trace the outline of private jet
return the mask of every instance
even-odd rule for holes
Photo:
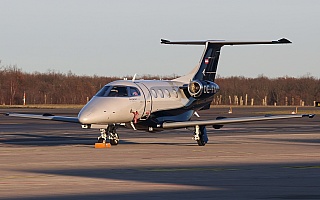
[[[108,142],[112,145],[117,145],[119,142],[119,136],[116,130],[121,127],[129,128],[133,130],[141,130],[149,132],[183,128],[191,129],[194,133],[193,138],[199,146],[204,146],[208,141],[206,126],[211,126],[216,129],[222,128],[226,124],[269,120],[273,120],[308,117],[313,118],[313,114],[268,115],[263,116],[232,118],[217,117],[216,119],[208,120],[190,120],[193,115],[199,116],[197,111],[209,109],[215,95],[219,90],[219,86],[214,82],[215,80],[221,47],[228,45],[279,44],[285,44],[292,43],[287,39],[283,38],[275,41],[234,41],[218,40],[196,41],[172,41],[161,39],[161,44],[186,45],[202,45],[205,47],[201,58],[197,66],[188,74],[172,80],[137,80],[134,78],[131,80],[120,80],[108,83],[81,109],[77,117],[56,116],[49,114],[38,115],[30,114],[8,113],[6,115],[10,116],[78,123],[85,129],[100,129],[100,135],[98,138],[98,143],[104,143]]]

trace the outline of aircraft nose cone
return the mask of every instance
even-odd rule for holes
[[[101,110],[102,105],[100,101],[99,103],[99,99],[93,99],[92,101],[88,103],[85,107],[82,108],[78,115],[78,119],[81,124],[91,124],[104,123],[107,118],[106,113],[108,113],[104,110]]]
[[[106,108],[108,104],[108,102],[106,98],[93,97],[81,110],[78,115],[78,119],[80,123],[85,124],[101,124],[108,123],[109,116],[108,112],[109,113]]]
[[[80,112],[78,115],[79,122],[82,124],[89,124],[90,122],[90,116],[91,112],[87,112],[81,111]]]
[[[89,103],[84,107],[82,108],[78,115],[79,122],[83,124],[90,124],[95,123],[96,109],[94,105],[96,104],[92,103],[94,104],[90,103]]]

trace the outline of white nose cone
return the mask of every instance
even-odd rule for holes
[[[90,117],[91,112],[87,112],[89,111],[83,108],[79,113],[78,116],[79,122],[82,124],[91,124],[90,121],[92,121]]]
[[[100,109],[104,107],[102,102],[101,99],[95,97],[85,105],[81,110],[78,115],[79,122],[82,124],[90,124],[103,123],[103,119],[105,119],[106,111],[103,111],[103,109]]]

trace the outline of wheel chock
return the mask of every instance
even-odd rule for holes
[[[95,148],[110,148],[111,146],[111,144],[109,143],[95,143]]]

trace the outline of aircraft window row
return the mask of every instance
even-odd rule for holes
[[[137,88],[133,87],[125,86],[104,86],[96,95],[96,96],[101,97],[125,97],[140,96],[140,92]]]
[[[157,92],[155,89],[151,89],[151,93],[154,98],[165,98],[163,97],[169,98],[173,97],[178,98],[178,94],[176,90],[174,88],[172,91],[173,95],[172,93],[172,96],[168,89],[166,89],[163,91],[162,89],[158,89]]]

